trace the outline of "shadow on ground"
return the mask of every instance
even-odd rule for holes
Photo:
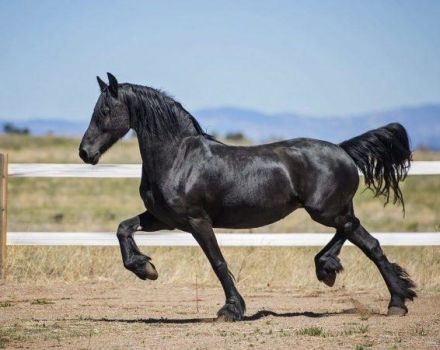
[[[87,321],[98,322],[121,323],[126,323],[130,324],[134,323],[155,324],[183,324],[206,323],[218,322],[218,318],[162,318],[134,319],[112,318],[100,318],[84,317],[86,318],[70,319],[60,319],[60,321]],[[244,316],[243,321],[256,321],[268,316],[284,318],[295,317],[300,317],[319,318],[347,314],[355,314],[359,313],[359,310],[355,308],[347,309],[338,312],[327,312],[323,313],[309,312],[299,312],[279,313],[268,310],[261,310],[250,316]]]

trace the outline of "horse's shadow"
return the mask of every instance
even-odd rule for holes
[[[102,318],[82,318],[82,320],[97,322],[122,323],[164,324],[182,324],[205,323],[217,322],[217,318],[165,318],[130,319],[110,318],[104,317]],[[244,316],[243,321],[256,321],[268,316],[285,318],[294,317],[300,317],[300,316],[312,318],[319,318],[345,314],[351,314],[356,313],[356,309],[347,309],[339,312],[326,312],[322,313],[310,312],[299,312],[279,313],[268,310],[261,310],[250,316]]]

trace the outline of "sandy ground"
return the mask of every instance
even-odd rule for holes
[[[79,349],[175,349],[261,348],[284,349],[409,349],[440,349],[440,293],[421,292],[419,298],[409,305],[410,313],[404,317],[385,317],[387,302],[386,294],[379,294],[377,290],[359,291],[354,292],[342,289],[323,292],[268,287],[263,289],[246,289],[241,291],[247,302],[246,321],[234,323],[215,322],[213,318],[224,300],[220,288],[196,288],[192,286],[174,286],[140,282],[119,284],[107,281],[71,283],[53,282],[42,285],[20,284],[10,282],[0,285],[0,348],[24,348],[41,349],[56,348]]]

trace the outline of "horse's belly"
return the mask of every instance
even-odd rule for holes
[[[219,228],[234,228],[239,229],[259,227],[273,223],[283,218],[296,209],[300,207],[300,203],[292,201],[283,205],[273,206],[249,206],[227,207],[223,207],[221,213],[218,213],[212,217],[213,226]]]

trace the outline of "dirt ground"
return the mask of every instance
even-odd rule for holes
[[[0,348],[21,348],[44,349],[52,348],[83,349],[178,349],[258,348],[287,349],[425,349],[440,349],[440,292],[420,292],[420,297],[414,302],[409,304],[409,314],[404,317],[386,317],[387,295],[377,290],[349,291],[343,289],[323,291],[309,291],[269,287],[261,289],[241,289],[247,303],[246,320],[235,323],[215,322],[213,318],[224,300],[220,288],[187,286],[175,286],[141,282],[117,284],[110,281],[94,281],[70,283],[52,282],[43,285],[21,284],[10,282],[0,285]]]

